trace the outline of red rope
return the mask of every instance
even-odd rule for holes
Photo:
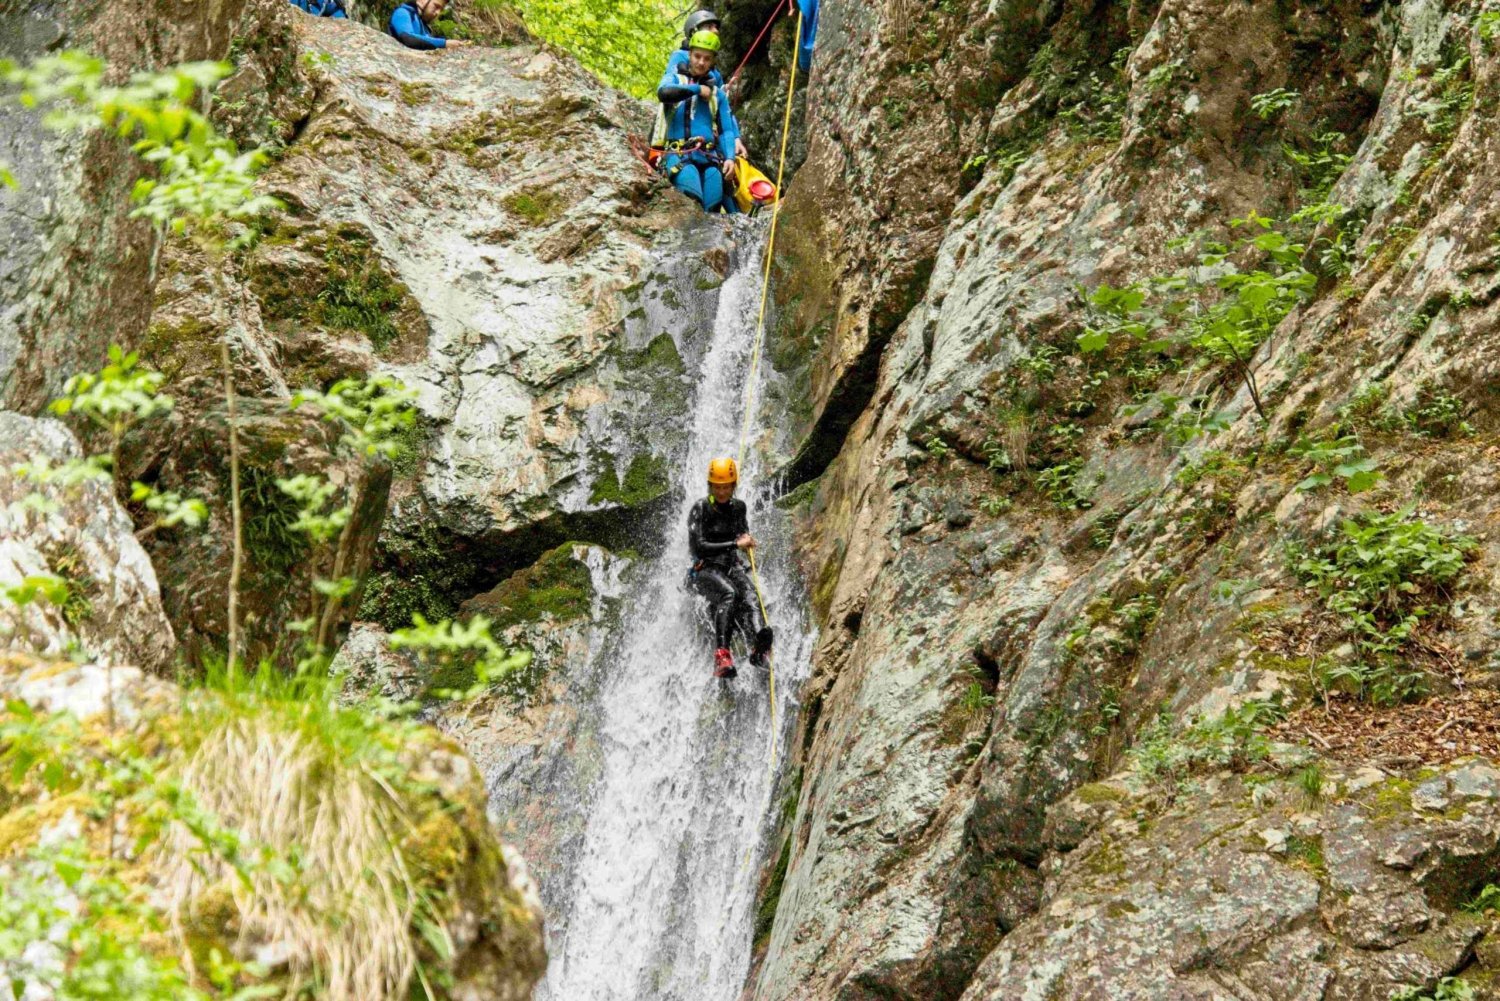
[[[776,8],[750,47],[739,65],[726,83],[726,87],[732,86],[755,51],[765,37],[777,18],[781,13],[779,2]],[[787,14],[795,8],[795,0],[788,0],[787,7]]]

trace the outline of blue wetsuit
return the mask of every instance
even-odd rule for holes
[[[447,40],[434,32],[423,22],[414,3],[404,3],[392,13],[388,26],[389,33],[407,47],[422,50],[446,48]]]
[[[715,70],[696,82],[688,75],[686,63],[689,54],[678,49],[670,58],[657,92],[667,118],[666,140],[670,143],[695,138],[704,139],[704,149],[685,153],[669,153],[663,158],[662,167],[676,188],[698,200],[707,212],[738,212],[732,193],[726,192],[721,166],[724,160],[733,159],[739,132],[728,98],[722,87],[722,76]],[[701,96],[699,85],[710,85],[716,92],[718,108],[717,123],[711,102]]]
[[[347,18],[347,14],[342,0],[289,0],[292,4],[307,13],[317,16],[323,16],[340,19]]]

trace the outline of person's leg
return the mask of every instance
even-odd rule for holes
[[[702,169],[702,202],[706,211],[711,213],[720,211],[725,199],[724,180],[721,170],[717,167],[705,165]]]
[[[736,600],[736,588],[719,569],[704,566],[694,577],[694,585],[698,593],[708,601],[715,634],[715,647],[721,649],[728,648],[732,633]]]
[[[750,650],[750,661],[757,666],[763,666],[766,654],[771,650],[772,633],[763,619],[759,597],[753,581],[745,568],[737,566],[730,577],[736,594],[735,609],[735,623],[741,631]]]
[[[681,157],[674,157],[675,163],[668,164],[666,169],[674,187],[703,205],[705,196],[702,177],[698,165]]]

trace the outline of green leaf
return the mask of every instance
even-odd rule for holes
[[[1076,338],[1080,351],[1084,353],[1094,353],[1106,349],[1109,343],[1109,333],[1105,331],[1088,328]]]

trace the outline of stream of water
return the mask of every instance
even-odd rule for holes
[[[569,898],[549,937],[550,971],[535,995],[541,1001],[732,1001],[740,995],[749,966],[757,881],[775,811],[777,776],[770,763],[774,741],[779,772],[798,686],[808,671],[811,645],[799,587],[792,572],[785,518],[772,504],[755,456],[747,454],[742,478],[752,531],[761,543],[760,574],[772,626],[776,629],[776,700],[774,733],[767,672],[753,668],[741,653],[736,681],[714,681],[709,637],[682,585],[687,565],[687,510],[704,492],[704,472],[711,457],[737,454],[760,292],[764,225],[743,224],[730,274],[720,291],[716,321],[697,376],[687,457],[679,472],[682,503],[666,530],[664,554],[646,568],[621,620],[621,634],[605,656],[597,711],[603,762],[587,808],[586,827]],[[774,378],[762,364],[760,380]],[[752,417],[749,439],[760,431]]]

